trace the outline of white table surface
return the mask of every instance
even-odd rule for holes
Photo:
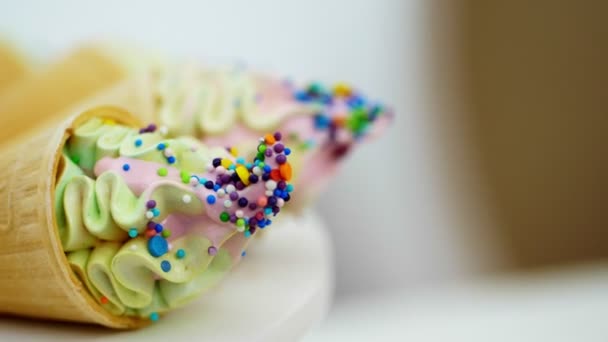
[[[333,270],[330,240],[323,223],[315,213],[307,213],[300,217],[284,215],[279,224],[274,225],[249,248],[248,253],[242,264],[218,287],[193,304],[163,317],[159,322],[139,331],[119,332],[91,326],[37,321],[16,318],[0,317],[0,341],[99,341],[215,341],[291,341],[296,340],[321,321],[328,309],[333,288]]]
[[[566,267],[525,274],[504,275],[479,279],[465,283],[440,286],[433,288],[364,294],[337,299],[327,319],[321,327],[310,332],[304,340],[308,342],[345,341],[353,342],[364,341],[401,341],[416,342],[423,341],[444,342],[448,341],[465,342],[608,342],[608,262]]]

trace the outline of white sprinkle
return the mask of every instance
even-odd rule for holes
[[[160,134],[164,136],[166,136],[168,133],[168,128],[165,126],[160,126],[159,131]]]
[[[170,243],[168,243],[168,251],[171,251],[173,249],[173,245]]]
[[[206,170],[209,172],[213,172],[215,169],[215,167],[211,164],[210,164],[206,166]]]
[[[135,244],[132,244],[130,248],[132,251],[136,251],[138,248],[139,247]]]
[[[152,219],[154,217],[154,213],[151,211],[147,211],[145,215],[147,219]]]
[[[217,192],[217,196],[221,198],[222,197],[226,195],[226,191],[223,189],[219,189]]]
[[[282,198],[278,198],[277,201],[277,207],[283,207],[285,203],[283,199]]]
[[[193,176],[193,177],[190,178],[190,182],[189,182],[191,186],[196,187],[200,184],[198,178]]]
[[[238,232],[242,232],[246,229],[245,228],[244,226],[237,226],[237,228],[236,228]]]
[[[164,153],[164,156],[168,158],[169,157],[173,156],[174,154],[172,149],[168,148],[166,148],[163,153]]]
[[[231,175],[235,173],[235,170],[228,170],[225,172],[229,175]]]
[[[226,188],[226,192],[229,194],[235,191],[236,191],[236,189],[234,185],[233,184],[229,184]]]
[[[239,218],[243,218],[244,214],[243,210],[237,210],[235,213],[235,215]]]
[[[276,182],[273,180],[268,180],[265,184],[267,190],[275,190],[277,187],[277,182]]]
[[[230,208],[232,206],[232,202],[231,200],[228,200],[224,201],[224,207],[226,208]]]
[[[255,175],[260,176],[262,175],[262,171],[260,167],[256,166],[252,170]]]
[[[275,193],[271,190],[267,190],[265,193],[266,196],[269,197],[273,196],[274,194]]]
[[[215,169],[218,174],[220,174],[220,175],[225,173],[226,171],[226,170],[223,166],[219,166]]]
[[[186,194],[182,197],[182,201],[187,204],[191,202],[192,198],[190,195]]]

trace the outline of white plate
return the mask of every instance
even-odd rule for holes
[[[285,215],[281,217],[280,224],[271,226],[251,245],[243,262],[215,289],[193,304],[164,316],[159,322],[139,331],[118,332],[102,328],[82,325],[36,321],[16,318],[0,317],[0,341],[27,341],[40,340],[83,341],[92,340],[115,341],[168,341],[173,342],[185,340],[199,341],[292,341],[305,334],[307,330],[318,323],[325,315],[329,306],[333,285],[333,273],[331,245],[324,225],[315,213],[307,213],[300,217]]]

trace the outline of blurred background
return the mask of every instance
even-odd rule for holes
[[[385,135],[355,152],[317,205],[331,232],[336,264],[335,302],[326,320],[306,337],[306,341],[352,340],[519,340],[606,341],[608,333],[602,322],[608,311],[608,153],[608,106],[605,93],[608,82],[608,26],[605,19],[608,3],[600,1],[340,1],[114,1],[93,2],[61,1],[3,1],[0,6],[0,35],[28,57],[28,68],[42,68],[86,40],[117,40],[163,51],[174,57],[216,61],[244,61],[253,67],[276,71],[299,80],[348,81],[393,107],[398,117]],[[28,72],[0,73],[0,84]]]

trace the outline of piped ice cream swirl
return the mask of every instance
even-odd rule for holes
[[[98,119],[94,119],[75,129],[64,150],[62,170],[58,176],[55,205],[56,218],[62,243],[72,266],[94,297],[112,313],[156,317],[160,313],[187,303],[219,281],[241,258],[252,235],[259,229],[265,228],[291,198],[291,166],[287,159],[290,150],[283,145],[280,133],[268,135],[257,144],[259,152],[251,162],[235,157],[236,153],[222,148],[209,149],[197,141],[189,138],[166,139],[151,126],[141,131]]]
[[[318,194],[335,172],[343,157],[348,154],[357,143],[380,133],[392,120],[392,112],[379,103],[371,101],[361,93],[345,84],[337,84],[331,89],[317,83],[312,83],[306,87],[297,87],[291,82],[240,68],[230,69],[208,69],[192,66],[170,68],[160,73],[157,79],[158,93],[157,119],[172,136],[184,134],[195,136],[206,144],[224,146],[234,146],[248,155],[254,154],[250,147],[262,132],[279,130],[285,134],[286,141],[298,152],[292,160],[294,167],[294,183],[299,189],[304,188],[303,192],[299,192],[300,206],[306,204]]]

